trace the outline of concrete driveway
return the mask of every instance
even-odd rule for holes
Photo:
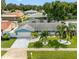
[[[16,40],[11,47],[12,48],[27,48],[29,43],[29,40],[31,39],[24,39],[20,38],[22,39],[19,38],[17,39]]]
[[[39,40],[39,37],[34,39],[28,38],[23,39],[25,38],[17,38],[16,40],[11,47],[12,48],[28,48],[28,44],[31,42],[35,42]]]

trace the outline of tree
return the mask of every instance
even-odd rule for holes
[[[73,24],[70,23],[68,27],[70,32],[70,39],[72,39],[72,37],[76,35],[76,25],[72,23]]]
[[[48,21],[55,20],[59,21],[62,20],[75,19],[76,19],[77,11],[77,3],[76,2],[72,3],[65,2],[55,1],[56,2],[49,3],[45,3],[43,6],[44,9],[48,16]],[[70,14],[72,15],[69,15]]]
[[[31,34],[33,38],[37,38],[38,36],[38,32],[32,32]]]
[[[22,22],[28,18],[28,16],[24,15],[20,17],[20,21]]]
[[[60,37],[61,38],[66,38],[66,34],[68,34],[66,32],[68,28],[64,22],[60,22],[62,23],[59,25],[57,25],[57,30],[59,31]]]
[[[5,9],[7,10],[11,10],[9,11],[13,10],[17,10],[18,8],[19,7],[15,4],[10,4],[12,3],[8,4],[7,5]]]
[[[2,35],[1,40],[9,40],[10,39],[10,35],[8,34],[3,34],[3,37]]]
[[[47,40],[48,42],[47,37],[49,35],[48,31],[43,31],[40,35],[40,39],[44,45],[47,45],[48,44]]]
[[[1,9],[4,10],[6,6],[5,0],[1,0]]]

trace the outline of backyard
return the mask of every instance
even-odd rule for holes
[[[28,53],[27,51],[28,59],[77,59],[77,52],[75,51],[29,51]]]

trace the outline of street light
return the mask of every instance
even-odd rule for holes
[[[31,59],[32,59],[32,52],[30,53],[31,55]]]

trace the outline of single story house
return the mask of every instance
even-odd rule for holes
[[[39,12],[35,10],[30,10],[26,11],[23,13],[29,17],[31,21],[30,22],[45,22],[45,21],[47,18],[47,14],[42,14],[45,12]],[[40,20],[41,21],[39,21],[39,20]]]
[[[3,34],[8,32],[12,30],[16,27],[16,24],[13,22],[6,20],[5,21],[1,21],[1,31]]]
[[[23,16],[24,14],[22,11],[18,10],[14,11],[16,12],[11,12],[5,13],[1,15],[2,20],[6,20],[13,21],[17,21],[19,17]]]
[[[54,34],[56,30],[57,32],[56,26],[60,23],[55,22],[57,23],[28,23],[18,27],[15,31],[16,33],[16,37],[21,38],[31,38],[31,32],[38,31],[38,32],[45,31],[54,32]]]

